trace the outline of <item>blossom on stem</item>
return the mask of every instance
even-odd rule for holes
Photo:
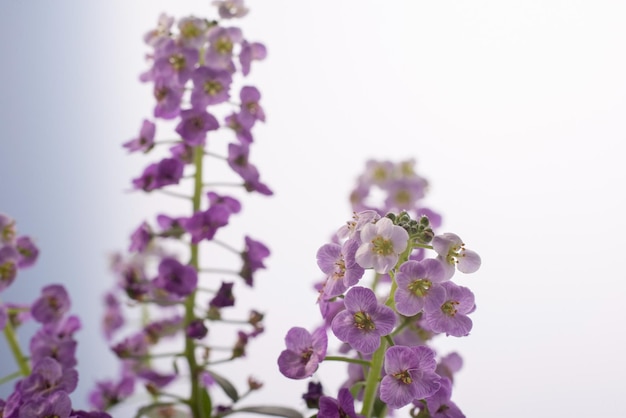
[[[427,259],[420,261],[409,260],[401,265],[395,277],[398,286],[394,296],[397,310],[400,314],[408,316],[413,316],[422,310],[424,306],[424,301],[428,296],[431,288],[444,279],[444,271],[440,262],[434,259]]]
[[[472,327],[472,321],[467,315],[475,310],[474,295],[468,288],[457,285],[450,281],[443,283],[439,286],[432,289],[430,297],[425,301],[424,312],[424,318],[427,326],[434,332],[444,332],[448,335],[459,337],[468,335]]]
[[[243,266],[239,273],[249,287],[253,285],[253,275],[257,270],[266,268],[263,262],[270,254],[269,248],[259,241],[253,239],[248,236],[245,236],[245,248],[241,255],[243,262]]]
[[[136,151],[141,151],[146,152],[154,147],[154,142],[156,127],[154,123],[146,119],[143,122],[143,123],[138,137],[134,138],[127,142],[122,145],[126,148],[131,152]]]
[[[342,294],[351,286],[355,285],[364,274],[364,270],[360,265],[356,263],[355,255],[359,245],[358,241],[354,240],[348,240],[342,245],[332,243],[326,244],[319,249],[317,253],[317,263],[319,267],[327,276],[326,282],[323,286],[322,293],[326,298],[331,298]]]
[[[360,236],[362,243],[356,253],[356,262],[364,268],[373,267],[376,272],[380,274],[384,274],[390,271],[394,267],[398,260],[400,254],[407,248],[409,236],[405,229],[396,225],[388,218],[382,218],[374,224],[366,224],[361,231]]]
[[[158,275],[154,282],[156,286],[178,296],[184,297],[190,294],[196,289],[197,283],[197,271],[191,266],[184,265],[174,258],[167,257],[161,260],[158,269]]]
[[[31,312],[34,319],[39,322],[44,324],[58,321],[65,313],[69,311],[70,305],[69,295],[63,285],[48,285],[43,288],[40,296],[32,305]]]
[[[344,301],[346,309],[338,313],[332,321],[331,328],[333,332],[338,339],[349,344],[358,351],[364,354],[372,354],[379,346],[381,337],[388,335],[394,328],[396,321],[396,315],[392,309],[378,302],[373,291],[364,287],[353,287],[346,294]]]
[[[175,129],[177,133],[179,133],[185,142],[187,144],[191,146],[201,146],[205,144],[207,132],[219,129],[219,123],[215,117],[202,108],[193,108],[181,111],[181,120]]]
[[[318,418],[363,418],[361,414],[356,414],[354,406],[354,400],[348,388],[340,388],[337,399],[327,396],[322,396],[319,400],[319,407]]]
[[[326,332],[323,328],[318,328],[311,334],[306,329],[299,327],[293,327],[288,332],[285,338],[286,350],[282,351],[278,359],[278,364],[280,372],[287,377],[293,379],[303,379],[311,376],[317,369],[321,361],[325,358],[328,342]]]
[[[396,409],[407,405],[416,399],[423,399],[435,393],[439,388],[439,377],[435,372],[436,365],[435,354],[431,349],[425,346],[412,347],[402,346],[393,346],[388,348],[385,354],[384,370],[386,374],[381,381],[380,392],[380,399],[390,407]]]
[[[243,0],[215,0],[211,3],[217,7],[219,16],[224,19],[239,18],[244,16],[248,13],[249,9],[244,6]]]
[[[449,279],[454,275],[455,267],[463,273],[472,273],[478,270],[481,264],[481,257],[474,251],[465,249],[465,245],[462,240],[458,235],[451,233],[443,233],[445,234],[435,236],[432,241],[433,248],[438,254],[438,258],[442,263],[446,269],[446,278]]]

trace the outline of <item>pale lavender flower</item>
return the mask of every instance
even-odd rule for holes
[[[355,240],[348,240],[342,245],[331,243],[327,244],[321,247],[317,253],[317,263],[319,267],[327,276],[326,282],[323,286],[323,295],[328,298],[331,298],[342,294],[351,286],[355,285],[364,274],[364,269],[355,262],[355,254],[360,244]]]
[[[452,383],[454,380],[454,374],[458,372],[462,368],[463,360],[461,356],[457,352],[453,352],[441,358],[437,366],[436,371],[437,374],[443,377],[447,377]]]
[[[346,309],[338,313],[334,318],[330,327],[338,339],[349,344],[358,351],[365,354],[373,353],[380,345],[380,338],[392,332],[396,322],[396,315],[392,309],[378,302],[373,291],[364,287],[353,287],[346,294],[344,301]]]
[[[347,238],[350,239],[356,239],[360,242],[360,233],[364,226],[371,223],[374,224],[382,217],[374,210],[366,210],[359,212],[354,212],[351,220],[346,222],[346,224],[339,228],[336,234],[338,238],[343,239]]]
[[[72,411],[71,401],[68,394],[63,391],[58,391],[44,397],[42,396],[35,397],[30,400],[25,402],[19,409],[19,418],[49,417],[58,418],[69,418]]]
[[[157,27],[151,30],[144,35],[144,40],[147,44],[151,46],[156,47],[160,44],[169,39],[170,34],[170,30],[174,22],[174,18],[163,13],[159,17]]]
[[[426,185],[426,181],[418,177],[392,180],[386,187],[387,197],[384,203],[388,211],[408,210],[413,209],[419,199],[423,198]]]
[[[400,314],[408,316],[413,316],[422,310],[424,306],[424,300],[427,298],[431,288],[444,279],[444,271],[440,262],[434,259],[427,259],[420,261],[409,260],[401,265],[396,275],[397,288],[394,296],[397,310]]]
[[[245,40],[242,43],[242,47],[239,56],[241,67],[241,71],[244,76],[246,76],[250,73],[251,62],[255,60],[261,60],[265,59],[267,55],[267,51],[265,45],[256,42],[250,43]]]
[[[455,403],[451,401],[452,382],[443,376],[440,381],[440,387],[438,391],[426,399],[426,405],[428,409],[430,417],[435,418],[465,418],[465,416]]]
[[[265,114],[263,109],[259,103],[261,95],[258,89],[252,86],[243,86],[240,92],[241,107],[240,118],[244,125],[248,125],[252,126],[256,121],[265,121]]]
[[[138,151],[148,152],[149,150],[153,148],[156,129],[156,125],[152,122],[146,119],[145,119],[142,124],[140,131],[139,136],[123,144],[123,147],[127,148],[129,152]]]
[[[158,118],[168,119],[172,119],[176,117],[180,114],[180,109],[182,98],[184,92],[184,88],[170,80],[156,80],[154,86],[153,94],[157,102],[154,111],[154,116]]]
[[[388,218],[382,218],[374,224],[368,224],[363,227],[360,234],[362,244],[357,251],[356,256],[356,262],[364,268],[368,268],[373,267],[377,273],[384,274],[388,272],[394,267],[398,260],[399,256],[406,248],[408,244],[409,235],[405,229],[396,225]]]
[[[209,25],[206,19],[202,19],[191,16],[182,18],[178,22],[179,33],[178,40],[179,45],[196,49],[200,49],[207,38],[207,34],[209,27]]]
[[[442,262],[446,270],[446,278],[448,279],[452,277],[454,273],[455,267],[463,273],[472,273],[478,270],[481,264],[481,258],[476,252],[466,249],[462,240],[458,235],[451,233],[443,233],[445,234],[435,236],[432,241],[433,248],[438,253],[438,257]]]
[[[234,27],[226,28],[215,26],[209,30],[208,40],[209,44],[205,54],[205,65],[217,69],[227,70],[231,73],[235,73],[235,66],[232,60],[234,48],[235,45],[241,43],[243,39],[241,29]]]
[[[204,110],[207,106],[222,103],[228,100],[230,96],[229,92],[232,81],[231,74],[224,70],[215,69],[203,66],[196,69],[192,75],[192,79],[194,86],[191,95],[191,103],[194,108]]]
[[[219,127],[219,123],[215,117],[203,109],[194,108],[181,111],[181,120],[174,130],[182,137],[186,144],[193,146],[200,146],[205,144],[207,132],[217,130]]]
[[[327,338],[326,331],[322,328],[318,328],[311,334],[306,329],[299,327],[293,327],[288,332],[285,338],[286,350],[282,351],[278,359],[278,364],[280,372],[287,377],[293,379],[303,379],[311,376],[317,369],[320,362],[325,359],[327,347]]]
[[[450,281],[443,283],[439,286],[432,288],[429,297],[425,302],[424,311],[424,318],[428,327],[435,332],[444,332],[448,335],[459,337],[468,335],[472,327],[472,321],[467,315],[475,310],[474,295],[468,288],[457,285]]]
[[[243,0],[216,0],[211,3],[217,7],[219,16],[224,19],[239,18],[244,16],[248,13],[249,9],[244,6]]]
[[[69,296],[65,288],[61,285],[48,285],[43,288],[41,292],[41,296],[32,304],[31,311],[33,318],[37,321],[44,324],[58,321],[65,313],[69,311],[70,305],[70,301]]]
[[[102,321],[102,326],[103,332],[107,341],[110,341],[115,331],[119,330],[124,325],[125,321],[122,314],[121,305],[117,297],[114,293],[110,292],[105,295],[105,307],[106,309]]]
[[[414,400],[424,399],[436,392],[440,386],[439,381],[440,377],[435,373],[436,362],[434,352],[426,346],[410,347],[396,345],[388,348],[385,354],[384,370],[386,374],[381,381],[380,390],[380,398],[391,408],[397,409],[409,404]]]
[[[198,50],[193,48],[189,48],[175,44],[177,43],[170,39],[158,45],[155,51],[155,58],[152,72],[155,80],[164,80],[169,83],[172,82],[182,86],[190,79],[193,69],[198,61]]]

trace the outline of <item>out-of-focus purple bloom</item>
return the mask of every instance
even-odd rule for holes
[[[362,243],[356,253],[356,262],[364,268],[373,267],[377,273],[384,274],[388,272],[394,267],[398,260],[399,256],[406,248],[408,244],[409,235],[405,229],[396,225],[388,218],[382,218],[374,224],[366,224],[361,231],[360,236]]]
[[[16,234],[15,227],[15,222],[16,221],[4,214],[0,213],[0,244],[13,244]]]
[[[263,262],[270,254],[269,248],[259,241],[253,239],[246,235],[245,240],[245,248],[241,255],[243,262],[242,268],[239,274],[245,281],[247,285],[252,286],[253,284],[253,275],[257,270],[266,268]]]
[[[423,399],[435,393],[439,388],[439,377],[435,372],[436,363],[435,354],[431,349],[425,346],[414,347],[396,346],[388,347],[385,356],[384,370],[386,374],[382,380],[380,388],[380,399],[390,407],[396,409],[409,404],[415,399]]]
[[[16,239],[15,247],[18,252],[18,259],[17,266],[20,268],[26,268],[31,266],[35,263],[37,259],[39,254],[39,250],[32,240],[29,236],[22,236]]]
[[[77,363],[76,354],[77,342],[74,338],[74,334],[81,328],[81,323],[77,316],[72,315],[64,318],[60,321],[46,324],[37,331],[30,340],[30,345],[31,361],[36,362],[47,358],[51,358],[55,360],[65,369],[75,367]]]
[[[355,412],[354,404],[354,400],[350,392],[347,388],[340,388],[337,399],[327,396],[322,396],[319,401],[319,411],[317,415],[318,418],[362,418],[363,416]]]
[[[358,241],[354,240],[348,240],[342,245],[332,243],[326,244],[319,249],[317,253],[317,263],[321,270],[327,275],[327,279],[323,287],[323,295],[327,298],[331,298],[342,294],[351,286],[355,285],[364,274],[364,270],[355,260],[355,255],[359,245]]]
[[[248,144],[253,142],[253,138],[252,134],[250,130],[253,127],[245,124],[241,117],[239,113],[233,113],[225,118],[225,122],[226,126],[234,131],[238,140],[242,143]]]
[[[267,55],[267,50],[264,44],[259,43],[255,42],[250,44],[248,41],[244,40],[242,43],[242,47],[239,56],[242,74],[246,76],[250,73],[251,63],[252,61],[265,59]]]
[[[140,253],[144,251],[148,246],[153,236],[153,232],[151,228],[148,223],[144,221],[131,235],[131,243],[129,249],[130,253],[131,252],[135,251]]]
[[[150,344],[155,344],[162,338],[175,336],[183,327],[183,317],[179,315],[174,315],[173,317],[157,320],[150,323],[145,326],[143,331],[147,337]]]
[[[248,13],[249,9],[244,6],[243,0],[216,0],[211,3],[217,7],[219,16],[224,19],[239,18],[244,16]]]
[[[195,213],[189,218],[185,218],[181,219],[181,225],[191,236],[192,243],[196,244],[205,239],[210,240],[214,237],[218,229],[228,224],[228,222],[231,212],[227,206],[223,205],[210,206],[206,211],[199,211]]]
[[[193,71],[192,78],[194,86],[191,95],[191,103],[194,108],[204,110],[207,106],[222,103],[228,100],[230,96],[229,92],[232,81],[231,75],[228,71],[215,69],[207,67],[200,67]]]
[[[183,163],[179,160],[174,158],[166,158],[157,163],[153,163],[147,167],[139,178],[133,179],[133,184],[137,189],[141,189],[147,192],[169,185],[178,184],[183,175],[184,167]]]
[[[143,331],[126,338],[112,347],[112,351],[121,359],[140,357],[148,354],[149,341],[147,335]]]
[[[209,27],[208,23],[206,19],[202,19],[191,16],[185,18],[181,18],[178,23],[179,33],[178,40],[178,44],[195,49],[199,49],[206,40]]]
[[[182,86],[190,79],[192,71],[198,61],[198,49],[190,48],[178,45],[172,40],[167,40],[158,46],[155,50],[155,58],[152,71],[155,79],[160,80],[165,80],[168,82],[174,82]]]
[[[462,240],[458,235],[451,233],[443,233],[445,234],[435,236],[432,241],[433,248],[438,253],[438,257],[442,262],[446,270],[446,279],[451,278],[454,273],[455,267],[463,273],[472,273],[478,270],[481,264],[481,258],[476,252],[465,249],[465,245]]]
[[[19,258],[19,254],[16,248],[11,245],[6,245],[1,247],[0,248],[0,292],[2,291],[12,284],[17,275],[17,263]]]
[[[417,209],[416,213],[418,218],[422,216],[426,216],[429,220],[429,224],[432,229],[435,229],[440,227],[442,223],[442,216],[438,213],[428,208],[421,208]]]
[[[32,373],[21,381],[20,388],[21,394],[23,399],[29,399],[40,396],[48,396],[53,393],[61,391],[68,393],[73,392],[77,386],[78,380],[78,372],[74,369],[63,369],[61,364],[51,358],[47,357],[36,362],[33,366]]]
[[[106,340],[110,341],[114,332],[120,329],[124,325],[125,321],[122,312],[120,303],[117,297],[112,292],[108,292],[105,296],[105,312],[103,316],[102,325],[103,330]]]
[[[156,28],[151,30],[144,35],[144,39],[145,43],[151,46],[156,47],[160,44],[169,39],[170,34],[170,30],[174,22],[174,18],[163,13],[159,17],[158,22]]]
[[[172,382],[176,379],[176,374],[170,373],[160,373],[153,369],[149,368],[143,368],[136,372],[136,375],[140,378],[148,382],[158,388],[162,388],[166,386]]]
[[[424,314],[424,318],[428,327],[435,332],[444,332],[448,335],[459,337],[468,335],[472,327],[472,321],[467,315],[475,310],[474,295],[468,288],[457,285],[450,281],[443,283],[439,286],[432,288],[429,298],[425,301]]]
[[[453,352],[440,359],[440,360],[435,371],[439,375],[443,377],[447,377],[452,383],[454,380],[454,374],[458,372],[462,368],[463,360],[461,356],[457,352]]]
[[[69,295],[63,285],[48,285],[42,289],[41,296],[32,304],[31,311],[33,318],[39,322],[45,324],[57,321],[62,318],[65,313],[69,311],[70,305]]]
[[[134,392],[135,380],[132,373],[125,369],[118,381],[108,380],[96,382],[96,387],[89,395],[89,402],[91,406],[101,411],[105,410],[119,403],[130,396]]]
[[[239,117],[243,124],[252,126],[257,120],[265,121],[265,114],[263,109],[259,103],[261,95],[258,89],[252,86],[243,86],[240,92],[241,109]]]
[[[240,29],[235,27],[226,28],[215,26],[209,30],[208,40],[209,45],[205,53],[205,65],[212,68],[226,70],[231,73],[235,72],[235,66],[232,59],[235,44],[241,43],[243,39],[242,33]]]
[[[225,307],[234,306],[235,300],[232,290],[234,283],[230,282],[222,282],[220,288],[213,299],[210,301],[209,306],[216,308],[221,308]]]
[[[236,199],[232,197],[224,195],[220,195],[212,191],[207,193],[207,197],[209,201],[210,206],[223,205],[229,209],[233,214],[239,213],[241,209],[241,203]]]
[[[319,363],[323,361],[326,355],[327,347],[328,342],[326,332],[323,328],[318,328],[311,334],[306,329],[299,327],[293,327],[288,332],[285,338],[286,349],[281,352],[278,359],[278,364],[280,372],[287,377],[293,379],[303,379],[311,376],[317,370]]]
[[[302,395],[302,397],[305,401],[306,404],[309,409],[319,409],[319,399],[324,395],[323,390],[322,384],[320,382],[316,382],[310,381],[308,384],[307,392]]]
[[[57,391],[46,397],[35,397],[23,404],[19,410],[19,418],[33,418],[37,417],[54,418],[69,418],[72,410],[71,401],[68,394],[63,391]]]
[[[358,351],[364,354],[371,354],[380,346],[380,338],[391,333],[396,322],[396,316],[393,310],[383,304],[378,303],[375,293],[370,289],[363,287],[353,287],[346,294],[344,302],[346,309],[338,313],[332,321],[331,328],[338,339],[349,344]]]
[[[465,416],[455,403],[451,401],[452,382],[444,376],[440,381],[440,387],[438,391],[426,399],[426,405],[428,409],[430,417],[435,418],[465,418]]]
[[[122,145],[126,148],[131,152],[136,151],[140,151],[147,152],[154,147],[154,142],[156,127],[154,123],[146,119],[143,121],[141,129],[138,137],[134,138],[127,142]]]
[[[387,197],[384,202],[386,210],[395,212],[403,210],[410,210],[414,208],[418,200],[424,198],[425,187],[427,186],[426,181],[418,177],[412,178],[398,179],[389,183],[386,189],[387,193]]]
[[[173,157],[177,159],[186,164],[190,164],[193,162],[194,152],[195,148],[184,142],[182,142],[170,148],[170,151]]]
[[[196,339],[202,339],[208,334],[208,330],[202,319],[195,319],[187,325],[186,330],[186,334],[187,338]]]
[[[176,258],[167,257],[162,259],[158,268],[158,275],[155,281],[155,285],[165,290],[178,296],[184,297],[192,293],[195,289],[197,285],[197,271],[191,266],[181,264]]]
[[[172,119],[176,117],[180,114],[180,107],[184,91],[183,87],[164,80],[157,80],[154,85],[153,94],[157,102],[154,111],[154,116],[158,118],[168,119]]]
[[[193,108],[181,111],[181,120],[176,128],[176,132],[180,134],[184,141],[191,146],[201,146],[205,144],[207,132],[219,129],[219,123],[215,117],[203,109]]]
[[[354,212],[351,220],[341,227],[339,229],[336,234],[338,238],[343,239],[347,238],[350,239],[356,239],[360,243],[360,233],[364,226],[368,224],[375,224],[381,217],[375,210],[366,210],[361,212]]]
[[[420,262],[409,260],[401,265],[396,275],[397,288],[395,294],[395,302],[398,313],[408,316],[413,316],[422,310],[424,306],[424,301],[427,297],[431,288],[444,279],[444,271],[440,262],[434,259],[427,259]]]

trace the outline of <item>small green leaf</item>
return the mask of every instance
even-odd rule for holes
[[[206,370],[213,378],[218,385],[223,389],[226,394],[233,402],[237,402],[239,400],[239,396],[237,391],[233,384],[228,380],[222,376],[210,370]]]
[[[265,415],[276,416],[288,418],[304,418],[304,416],[298,411],[294,409],[286,407],[276,406],[250,406],[236,409],[232,411],[232,413],[241,412],[250,412]]]
[[[200,412],[204,415],[202,416],[210,417],[212,413],[212,402],[210,397],[208,393],[204,388],[200,388],[199,393],[199,404]]]

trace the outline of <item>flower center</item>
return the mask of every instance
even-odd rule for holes
[[[186,61],[184,56],[181,54],[175,54],[171,56],[170,56],[168,60],[168,61],[173,68],[177,71],[179,71],[185,68]]]
[[[338,280],[343,278],[345,275],[346,268],[345,266],[345,262],[343,258],[340,259],[340,260],[335,263],[336,268],[332,276],[334,280]]]
[[[396,202],[400,205],[407,205],[411,203],[411,194],[406,190],[400,190],[396,192],[395,197]]]
[[[367,331],[371,331],[376,329],[376,325],[372,320],[370,314],[360,311],[353,315],[355,327],[361,330]]]
[[[0,281],[8,281],[15,277],[16,269],[15,265],[12,261],[8,261],[0,265]]]
[[[201,33],[200,29],[197,27],[191,22],[187,22],[180,30],[181,35],[185,38],[194,38],[198,37]]]
[[[214,96],[221,92],[223,88],[220,82],[214,80],[210,80],[205,82],[203,87],[204,91],[207,95]]]
[[[445,302],[441,307],[442,312],[447,315],[452,317],[456,315],[457,311],[456,306],[460,304],[459,303],[458,301],[451,300],[446,302]]]
[[[383,238],[382,236],[378,236],[371,241],[373,248],[373,252],[379,255],[386,256],[393,254],[393,244],[391,240]]]
[[[308,363],[313,354],[313,349],[311,348],[307,348],[306,350],[302,352],[301,357],[301,363],[304,364]]]
[[[225,55],[229,55],[232,53],[233,45],[232,41],[227,37],[221,37],[216,41],[215,46],[215,50],[220,54]]]
[[[427,279],[418,279],[409,284],[408,290],[416,296],[420,297],[424,297],[428,292],[432,285],[431,281]]]
[[[403,370],[403,371],[396,373],[392,374],[393,377],[404,384],[411,384],[413,381],[408,371],[407,370]]]
[[[14,224],[10,224],[6,226],[5,226],[3,230],[1,232],[2,239],[5,241],[12,241],[15,236],[15,233]]]

